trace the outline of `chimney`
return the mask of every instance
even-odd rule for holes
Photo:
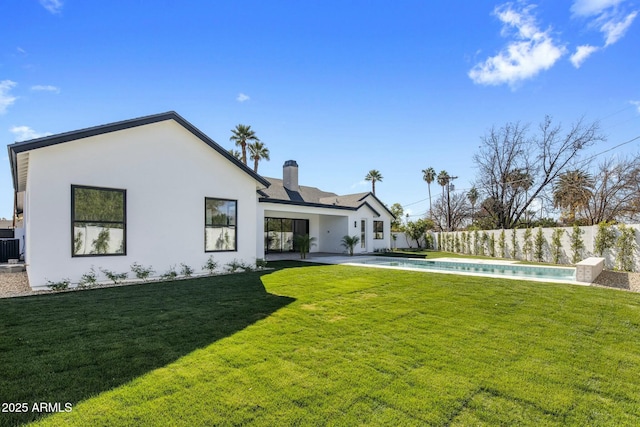
[[[295,160],[289,160],[284,163],[283,168],[283,184],[285,188],[291,191],[297,192],[299,191],[298,178],[298,166]]]

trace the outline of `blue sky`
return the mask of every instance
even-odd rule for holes
[[[476,175],[472,159],[482,137],[491,127],[517,121],[535,126],[548,114],[567,126],[582,116],[588,121],[599,120],[607,141],[590,148],[587,155],[599,153],[640,136],[640,3],[636,0],[593,0],[517,2],[421,1],[160,1],[5,0],[0,9],[0,135],[6,143],[172,110],[176,111],[227,149],[231,129],[240,123],[251,125],[271,151],[271,161],[260,163],[261,175],[280,177],[284,160],[293,159],[300,165],[300,183],[341,194],[367,191],[371,186],[362,179],[370,169],[378,169],[385,179],[376,185],[377,195],[389,205],[399,201],[415,216],[427,211],[427,187],[420,171],[430,166],[459,177],[455,184],[459,191],[470,188]],[[13,197],[8,158],[5,150],[0,165],[0,217],[11,217]],[[640,152],[640,138],[608,152],[604,156]]]

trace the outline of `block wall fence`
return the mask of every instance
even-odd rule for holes
[[[562,229],[561,246],[559,264],[570,264],[573,257],[573,251],[571,247],[571,236],[573,232],[573,227],[555,227],[551,228],[542,228],[544,240],[543,249],[543,262],[552,263],[551,246],[554,229]],[[504,230],[505,234],[506,259],[512,259],[525,260],[523,250],[525,229],[516,229],[516,249],[514,254],[512,242],[512,229]],[[583,226],[579,227],[582,231],[581,238],[584,246],[579,257],[581,260],[590,257],[595,256],[594,247],[598,226]],[[444,240],[448,234],[454,239],[456,235],[461,243],[463,233],[472,238],[471,249],[473,254],[474,240],[473,242],[474,231],[455,231],[453,232],[436,232],[430,233],[434,244],[434,249],[442,249]],[[396,235],[396,239],[391,240],[392,248],[417,248],[415,240],[410,239],[402,232],[392,232],[392,235]],[[640,271],[640,255],[637,250],[640,246],[640,224],[624,224],[635,230],[634,271]],[[495,257],[501,257],[499,242],[501,230],[477,230],[481,239],[484,232],[495,239]],[[611,269],[615,267],[617,253],[615,247],[603,254],[606,269]],[[538,231],[537,227],[531,229],[533,242]],[[617,226],[612,226],[618,237],[619,233]],[[421,239],[421,247],[425,248],[425,239]],[[533,253],[528,255],[528,260],[533,260]],[[460,250],[459,253],[469,253],[465,250]],[[485,249],[485,255],[489,256],[489,251]],[[455,248],[450,252],[456,252]]]

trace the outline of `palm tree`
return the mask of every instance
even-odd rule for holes
[[[437,183],[442,186],[442,199],[444,203],[445,193],[445,188],[449,183],[450,181],[450,177],[448,173],[444,170],[442,170],[437,176]]]
[[[268,161],[270,159],[269,155],[270,155],[269,149],[260,141],[255,141],[255,142],[247,144],[250,154],[250,159],[254,161],[254,172],[258,172],[258,165],[259,161],[263,159]]]
[[[242,156],[241,160],[246,166],[247,162],[246,149],[246,145],[251,141],[259,141],[253,130],[251,130],[251,126],[249,125],[238,124],[235,129],[231,129],[232,135],[229,141],[234,141],[236,145],[241,147],[242,151]]]
[[[586,172],[581,170],[572,170],[564,173],[559,176],[555,183],[553,191],[553,196],[554,206],[569,210],[568,223],[574,223],[577,209],[586,206],[593,195],[592,190],[594,186],[593,178]]]
[[[479,193],[476,187],[474,186],[467,192],[467,197],[472,207],[472,222],[475,215],[475,206],[477,202],[479,197]]]
[[[241,160],[241,153],[237,150],[233,149],[229,149],[228,152],[229,154],[238,160]]]
[[[341,241],[341,245],[347,249],[349,253],[350,256],[353,256],[354,252],[354,247],[359,243],[360,239],[359,237],[354,235],[355,236],[344,235]]]
[[[366,176],[365,175],[365,180],[367,181],[371,181],[372,183],[372,192],[375,196],[375,184],[378,180],[378,182],[382,182],[383,178],[379,171],[377,170],[370,170]]]
[[[449,185],[450,179],[450,175],[444,169],[438,174],[437,179],[438,184],[442,186],[442,205],[445,206],[445,187]],[[446,216],[445,220],[446,222],[447,230],[448,232],[450,227],[449,208],[448,203],[447,205]]]
[[[429,211],[431,217],[432,211],[432,204],[430,188],[430,184],[434,181],[436,177],[436,173],[434,169],[435,168],[430,167],[429,168],[422,170],[423,174],[423,180],[427,182],[428,186],[429,202]]]

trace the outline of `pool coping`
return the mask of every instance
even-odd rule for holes
[[[359,261],[378,260],[382,258],[378,256],[358,256],[354,257],[348,256],[333,256],[304,260],[311,262],[326,264],[345,265],[362,267],[381,268],[410,271],[470,276],[479,277],[504,278],[507,279],[552,283],[571,284],[585,286],[590,286],[590,283],[569,280],[514,276],[469,272],[438,270],[432,269],[390,266],[367,264],[360,263]],[[468,258],[433,258],[428,260],[436,261],[498,265],[509,265],[514,264],[519,265],[517,261],[495,260],[483,260]],[[552,266],[545,266],[545,268],[570,268],[572,267]],[[390,262],[394,259],[405,259],[407,258],[389,258]]]

